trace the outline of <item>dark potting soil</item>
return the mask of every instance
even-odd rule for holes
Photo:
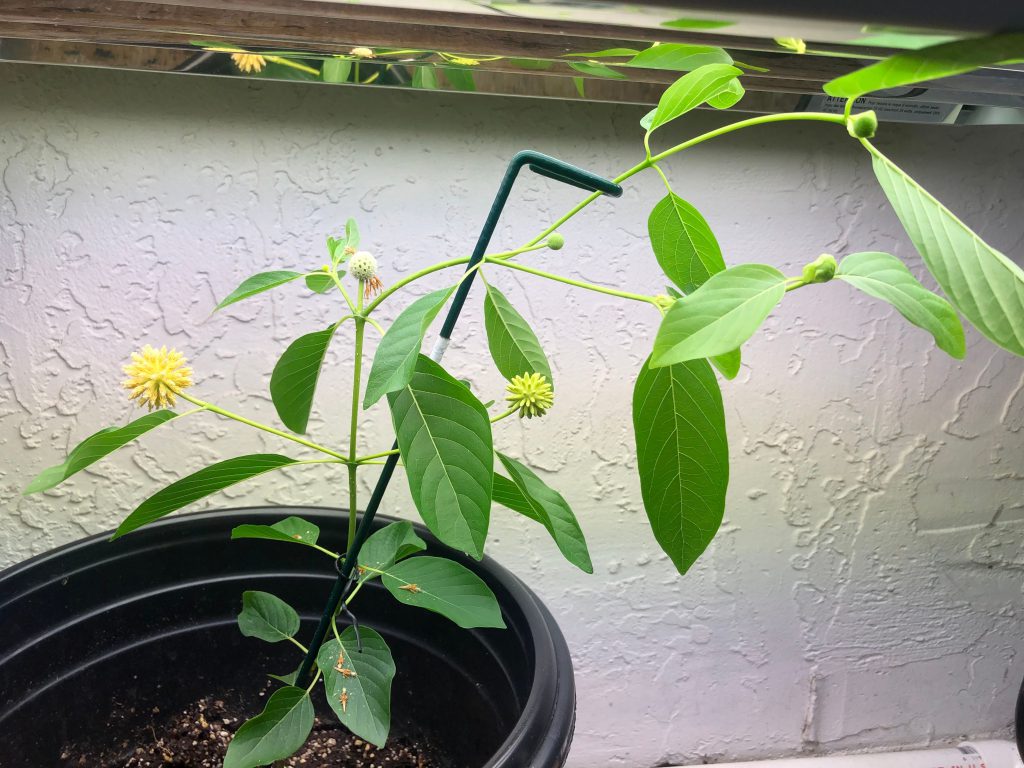
[[[221,768],[225,752],[235,731],[261,708],[243,705],[237,696],[229,694],[221,698],[208,696],[178,711],[165,713],[156,708],[144,713],[128,705],[117,705],[104,732],[111,741],[100,744],[68,745],[60,757],[62,768]],[[318,715],[308,742],[294,755],[273,765],[301,768],[454,768],[441,749],[423,734],[395,733],[383,748],[379,749],[352,734],[330,718]]]

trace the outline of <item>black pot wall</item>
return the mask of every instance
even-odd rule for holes
[[[295,607],[303,618],[303,634],[309,638],[335,576],[330,559],[306,547],[252,540],[230,541],[230,529],[241,523],[271,523],[295,513],[319,525],[324,547],[342,549],[347,514],[331,509],[258,508],[201,513],[170,518],[111,543],[106,535],[89,538],[28,560],[0,574],[0,767],[57,766],[66,744],[116,737],[119,724],[107,721],[115,700],[141,711],[180,708],[204,695],[232,688],[255,695],[265,681],[264,672],[288,673],[298,665],[299,653],[288,643],[271,645],[239,635],[235,622],[244,589],[272,591]],[[441,616],[397,603],[377,581],[367,585],[353,606],[360,622],[377,629],[391,645],[398,669],[393,692],[393,733],[431,734],[448,752],[454,766],[500,768],[563,766],[574,726],[575,693],[570,656],[561,632],[540,600],[509,572],[488,558],[479,563],[446,549],[421,527],[429,552],[451,556],[483,578],[496,592],[508,629],[463,630]]]

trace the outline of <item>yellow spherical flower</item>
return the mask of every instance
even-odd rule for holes
[[[132,363],[124,366],[123,370],[129,377],[124,381],[122,386],[129,391],[129,399],[138,401],[138,406],[147,405],[150,411],[156,408],[161,408],[175,405],[175,393],[192,385],[192,369],[186,366],[186,360],[182,354],[173,349],[169,350],[164,346],[158,350],[147,344],[138,352],[132,354]]]
[[[474,59],[465,57],[457,56],[451,56],[449,60],[453,64],[465,66],[476,66],[480,63],[479,60]]]
[[[542,416],[553,404],[553,390],[546,377],[540,372],[513,376],[507,388],[509,395],[506,399],[514,407],[519,408],[520,417],[532,418],[536,416]]]
[[[266,61],[263,56],[247,53],[234,53],[231,57],[235,65],[244,73],[261,72],[266,65]]]

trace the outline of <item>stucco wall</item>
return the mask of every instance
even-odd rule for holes
[[[890,310],[837,284],[792,293],[746,350],[741,377],[724,385],[733,470],[724,531],[689,576],[679,578],[655,545],[639,502],[630,421],[631,384],[656,329],[656,314],[612,299],[501,274],[492,276],[533,323],[554,361],[559,403],[544,421],[501,423],[495,439],[511,453],[523,456],[571,501],[588,535],[597,573],[589,578],[566,564],[537,525],[495,509],[489,550],[542,594],[562,624],[574,653],[580,700],[572,766],[639,766],[809,751],[925,743],[1006,732],[1023,667],[1021,627],[1024,509],[1024,366],[968,329],[968,358],[951,362]],[[220,458],[256,450],[290,451],[276,440],[203,415],[142,441],[44,497],[21,498],[26,480],[99,426],[125,422],[131,411],[118,387],[123,359],[142,342],[175,345],[193,360],[199,396],[273,423],[267,387],[273,362],[290,340],[337,317],[340,307],[295,285],[211,317],[211,307],[245,276],[270,267],[316,266],[323,261],[323,239],[353,215],[382,264],[385,282],[438,258],[468,253],[505,164],[516,149],[532,147],[613,176],[640,158],[639,108],[341,89],[9,66],[0,75],[0,566],[113,525],[158,485]],[[888,250],[921,267],[876,186],[865,154],[836,126],[792,125],[758,128],[697,148],[669,165],[678,192],[702,210],[717,233],[728,261],[762,260],[791,272],[823,251]],[[1024,150],[1020,128],[960,129],[884,126],[877,142],[993,244],[1018,257],[1024,250],[1020,197]],[[566,249],[529,256],[530,263],[592,281],[657,293],[663,284],[646,241],[646,212],[663,193],[656,177],[638,177],[620,201],[602,201],[565,227]],[[280,473],[223,494],[210,503],[339,503],[341,483],[321,467]],[[496,247],[519,245],[580,196],[529,174],[519,184],[497,235]],[[488,363],[477,291],[445,362],[486,396],[500,396],[501,382]],[[311,428],[324,442],[343,439],[350,352],[335,344]],[[389,444],[387,415],[378,407],[361,442],[368,452]],[[687,120],[679,135],[713,127],[722,117],[701,113]],[[403,483],[395,483],[386,511],[411,513]],[[440,276],[416,290],[441,287]]]

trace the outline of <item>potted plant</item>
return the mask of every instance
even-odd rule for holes
[[[555,405],[551,367],[534,332],[497,286],[501,272],[513,270],[644,305],[663,316],[649,357],[638,373],[632,406],[642,497],[654,536],[682,574],[706,549],[722,521],[729,464],[722,396],[715,371],[728,380],[738,374],[741,348],[787,293],[839,281],[890,304],[954,358],[966,354],[961,314],[994,344],[1024,356],[1024,271],[989,246],[870,142],[878,126],[873,112],[854,113],[856,98],[872,91],[941,77],[1022,57],[1024,36],[1011,34],[950,43],[894,56],[827,83],[826,93],[846,100],[845,113],[786,113],[747,118],[656,153],[650,143],[661,127],[703,104],[726,110],[743,97],[742,70],[724,53],[696,53],[687,46],[659,46],[658,55],[684,73],[642,121],[644,159],[615,178],[615,186],[651,169],[665,182],[667,195],[654,206],[648,224],[652,249],[670,285],[653,297],[548,273],[516,260],[535,249],[564,247],[557,228],[604,192],[600,188],[517,250],[444,260],[384,286],[376,258],[362,247],[355,222],[327,242],[328,262],[316,270],[263,272],[243,282],[218,309],[297,281],[345,304],[339,321],[294,340],[276,364],[269,388],[285,431],[196,397],[192,373],[179,351],[146,346],[125,367],[128,395],[152,411],[127,425],[98,432],[29,484],[28,492],[44,491],[145,433],[197,412],[213,413],[297,445],[315,459],[260,453],[221,461],[174,482],[141,503],[115,531],[113,545],[78,544],[18,567],[0,578],[0,600],[27,620],[16,630],[5,624],[0,665],[6,700],[0,719],[29,730],[34,708],[68,697],[60,678],[74,680],[77,707],[60,728],[70,737],[97,703],[90,692],[116,673],[127,717],[147,686],[159,684],[170,701],[211,692],[216,670],[225,670],[226,687],[245,685],[236,675],[262,661],[275,673],[261,712],[220,718],[225,766],[240,768],[287,760],[305,745],[317,721],[312,692],[322,690],[333,717],[354,735],[344,746],[332,735],[316,749],[387,748],[393,693],[404,660],[411,666],[394,707],[406,706],[406,736],[416,743],[415,725],[461,713],[442,745],[456,765],[548,765],[562,762],[572,731],[571,665],[557,627],[529,591],[483,556],[491,505],[499,503],[543,525],[567,560],[586,571],[592,568],[583,532],[565,499],[519,460],[494,449],[490,424],[513,416],[541,418]],[[731,132],[768,123],[811,120],[833,124],[865,148],[878,181],[948,301],[925,289],[895,255],[867,252],[811,257],[799,275],[786,276],[770,265],[747,263],[727,267],[709,225],[695,208],[673,192],[663,165],[679,152]],[[337,513],[264,510],[163,519],[190,503],[238,482],[305,463],[335,465],[347,475],[349,515],[342,531]],[[485,277],[485,323],[490,357],[509,383],[501,406],[489,403],[439,364],[443,342],[430,358],[420,352],[429,328],[450,301],[455,308],[441,335],[446,339],[473,277]],[[304,437],[325,352],[347,332],[350,324],[354,363],[347,447],[331,447]],[[426,528],[373,519],[382,491],[398,462]],[[356,451],[360,411],[386,399],[398,444],[364,456]],[[408,304],[386,330],[373,313],[412,282],[463,265],[462,277]],[[242,590],[238,626],[243,636],[268,642],[263,653],[224,637],[224,609],[231,590]],[[360,521],[357,472],[383,463],[383,479]],[[102,653],[133,622],[142,626],[132,645],[158,649],[132,658]],[[328,587],[332,593],[312,640],[303,643],[300,615],[314,617]],[[362,368],[368,332],[380,334],[364,387]],[[635,53],[616,50],[587,55],[612,64]],[[525,660],[531,674],[524,688],[511,670]],[[38,676],[56,658],[64,673]],[[469,631],[461,641],[444,631],[455,625]],[[83,643],[89,663],[75,668]],[[425,749],[416,759],[446,759]],[[491,726],[476,717],[492,708]],[[301,556],[323,559],[308,567]],[[183,400],[192,410],[172,411]]]

